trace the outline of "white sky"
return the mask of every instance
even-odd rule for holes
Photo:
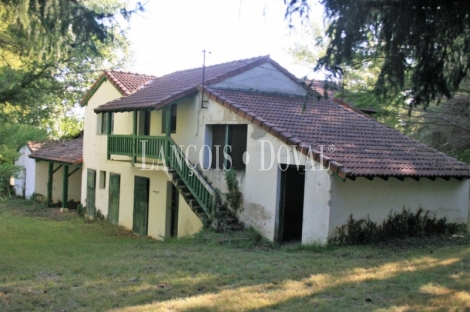
[[[145,7],[147,11],[140,16],[132,16],[130,24],[129,36],[135,56],[135,65],[124,69],[160,76],[174,71],[202,66],[203,57],[202,50],[210,51],[206,58],[206,66],[234,60],[270,54],[271,57],[298,77],[308,76],[312,77],[312,68],[304,65],[295,65],[293,59],[286,50],[300,39],[296,32],[302,32],[302,26],[298,26],[294,32],[289,30],[287,21],[284,20],[285,6],[283,0],[181,0],[177,1],[161,0],[150,0]],[[321,5],[315,5],[310,15],[311,20],[321,24],[323,11]]]

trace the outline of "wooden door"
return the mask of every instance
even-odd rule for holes
[[[88,169],[87,172],[87,195],[86,214],[90,217],[94,218],[95,214],[95,199],[96,175],[96,171],[94,170]]]
[[[148,230],[148,215],[149,187],[149,179],[147,178],[135,176],[134,193],[134,201],[133,224],[133,231],[141,236],[147,236]]]
[[[120,175],[111,173],[109,179],[109,190],[108,213],[108,220],[114,224],[118,224],[119,218],[119,211],[120,189]]]

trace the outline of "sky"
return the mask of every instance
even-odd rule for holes
[[[201,67],[203,63],[203,50],[206,50],[206,62],[207,66],[229,61],[254,57],[268,54],[277,62],[299,77],[309,76],[319,78],[313,74],[312,66],[298,65],[288,51],[289,47],[293,47],[295,43],[304,40],[300,34],[304,33],[305,25],[297,25],[294,31],[289,29],[288,22],[284,19],[285,5],[283,0],[180,0],[176,1],[162,0],[150,0],[145,6],[146,12],[132,17],[130,23],[128,33],[134,55],[134,64],[124,70],[159,76],[176,71],[190,68]],[[309,19],[321,25],[323,11],[320,5],[314,4]],[[131,0],[131,7],[137,1]]]

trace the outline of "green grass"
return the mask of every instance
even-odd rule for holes
[[[441,311],[455,311],[470,310],[470,247],[468,235],[458,238],[441,238],[401,241],[378,246],[337,247],[299,246],[276,247],[258,238],[254,232],[248,232],[234,235],[226,234],[202,233],[191,239],[170,240],[163,242],[134,236],[127,231],[104,222],[88,223],[72,214],[61,214],[55,209],[42,209],[29,202],[18,200],[0,204],[0,311],[107,311],[268,311],[272,310],[303,311],[323,310],[328,311],[346,310],[351,311],[414,311],[418,310]]]

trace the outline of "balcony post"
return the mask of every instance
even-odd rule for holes
[[[137,138],[136,140],[137,132],[137,111],[133,111],[133,127],[132,152],[132,161],[133,165],[137,161],[136,150]]]
[[[112,112],[108,112],[107,129],[107,159],[110,160],[111,156],[110,158],[111,154],[109,153],[110,147],[110,141],[109,137],[112,133],[111,134],[112,116]]]
[[[170,156],[170,152],[171,154],[170,147],[171,127],[171,105],[170,105],[166,107],[165,107],[164,111],[165,115],[165,126],[166,146],[166,153],[165,157],[169,162]],[[168,163],[167,166],[168,168]]]

